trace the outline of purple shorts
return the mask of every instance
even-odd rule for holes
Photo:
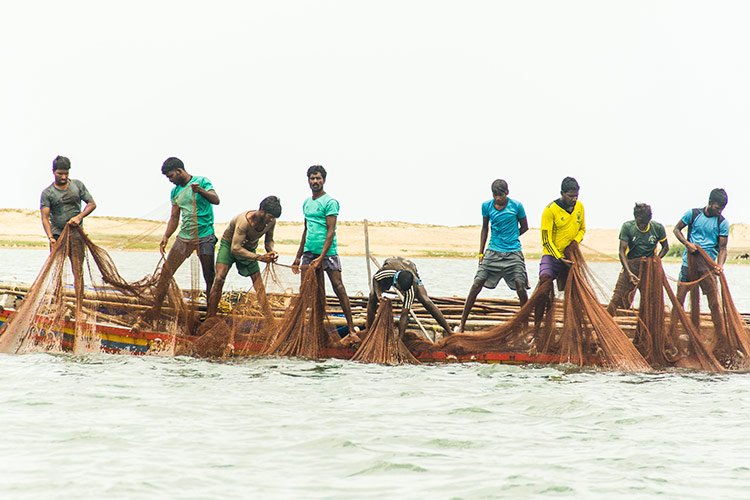
[[[342,271],[341,263],[338,255],[328,255],[324,257],[322,264],[322,269],[326,271]],[[315,254],[311,252],[304,252],[301,259],[301,265],[309,265],[314,259],[318,258],[320,254]]]
[[[569,266],[560,260],[550,255],[542,255],[539,267],[539,276],[540,278],[545,275],[550,277],[552,279],[558,279],[558,285],[560,282],[564,283],[567,277]]]

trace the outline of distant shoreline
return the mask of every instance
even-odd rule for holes
[[[480,232],[480,226],[446,226],[397,222],[368,222],[368,228],[371,254],[381,257],[395,255],[411,257],[454,258],[475,258],[478,252]],[[145,251],[157,252],[166,222],[132,218],[91,216],[85,219],[84,228],[94,242],[108,250]],[[0,248],[47,248],[47,241],[42,230],[38,211],[17,209],[0,209]],[[619,229],[588,229],[582,245],[583,252],[590,261],[617,261]],[[360,221],[340,221],[337,228],[339,255],[360,256],[365,255],[364,223]],[[301,222],[278,221],[275,235],[276,249],[283,255],[295,255],[303,227]],[[728,262],[746,262],[750,259],[736,259],[738,255],[750,252],[750,224],[733,224],[730,231]],[[521,239],[526,259],[539,259],[542,253],[538,229],[531,228]],[[228,223],[224,222],[215,224],[216,235],[220,238]],[[677,243],[671,232],[671,227],[666,227],[671,246]]]

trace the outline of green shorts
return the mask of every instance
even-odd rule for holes
[[[216,263],[226,265],[230,267],[235,263],[238,273],[241,275],[247,277],[255,273],[260,273],[260,268],[257,260],[247,260],[235,258],[231,251],[231,243],[223,239],[220,241],[220,247],[218,253]],[[255,252],[255,247],[249,251]]]

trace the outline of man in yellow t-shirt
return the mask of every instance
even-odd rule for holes
[[[543,250],[543,255],[540,262],[539,278],[541,282],[557,279],[559,291],[564,289],[570,262],[565,257],[565,251],[573,242],[581,243],[585,232],[585,224],[584,207],[578,199],[579,191],[579,185],[573,177],[567,177],[562,180],[560,198],[547,205],[542,214],[540,230]]]

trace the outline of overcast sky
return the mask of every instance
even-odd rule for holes
[[[211,178],[221,199],[215,218],[223,222],[272,193],[282,197],[284,220],[301,220],[301,204],[309,194],[305,174],[308,165],[323,164],[328,171],[327,191],[341,202],[341,220],[396,220],[449,225],[480,224],[480,202],[490,198],[490,184],[496,177],[508,180],[512,197],[525,204],[531,227],[538,227],[542,208],[559,194],[560,179],[569,174],[579,179],[589,227],[617,227],[632,215],[634,201],[651,202],[655,219],[672,225],[687,209],[704,205],[711,187],[726,187],[730,202],[724,214],[730,222],[750,222],[750,57],[750,2],[628,1],[545,2],[393,1],[363,2],[351,1],[173,2],[4,1],[0,10],[0,49],[2,56],[0,142],[5,183],[1,207],[37,209],[41,190],[52,181],[51,162],[58,153],[72,159],[71,177],[83,180],[99,204],[95,214],[167,219],[171,184],[159,172],[167,156],[181,157],[190,173]]]

